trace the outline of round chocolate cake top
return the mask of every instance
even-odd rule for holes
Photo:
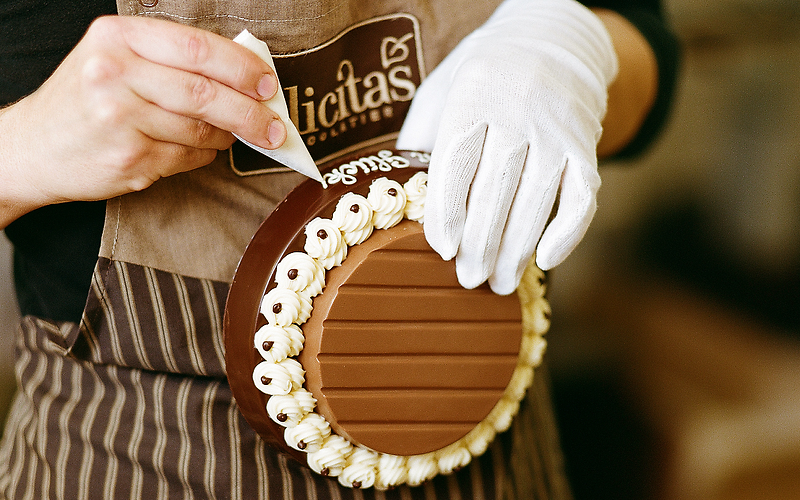
[[[472,456],[481,454],[497,432],[507,429],[530,382],[545,345],[541,337],[548,324],[542,272],[523,280],[533,284],[525,293],[498,297],[486,285],[467,291],[457,282],[454,262],[445,262],[427,244],[420,223],[424,209],[426,154],[378,148],[322,167],[324,183],[306,181],[293,191],[263,223],[243,255],[229,294],[224,321],[228,379],[243,416],[262,437],[283,447],[320,474],[337,476],[343,486],[387,488],[404,482],[412,485],[467,464]]]

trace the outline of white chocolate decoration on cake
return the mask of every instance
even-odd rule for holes
[[[270,397],[267,403],[267,410],[272,420],[284,427],[296,426],[304,416],[313,411],[316,405],[316,401],[312,394],[303,388],[299,388],[285,395],[275,395]]]
[[[347,457],[351,456],[354,447],[350,442],[338,435],[332,434],[326,438],[321,448],[314,452],[309,453],[307,457],[307,462],[310,468],[319,474],[326,476],[338,477],[348,465]]]
[[[347,245],[351,246],[359,244],[365,241],[372,233],[374,226],[372,222],[373,216],[373,210],[367,199],[360,195],[355,193],[345,193],[340,199],[333,214],[332,219],[341,231]]]
[[[377,467],[377,472],[375,480],[375,488],[382,490],[390,489],[406,482],[408,477],[407,458],[401,456],[386,454],[381,454]]]
[[[311,298],[302,295],[289,289],[281,288],[274,288],[263,297],[261,305],[260,311],[270,325],[284,327],[293,324],[299,325],[305,322],[310,316],[312,305]]]
[[[310,256],[315,259],[327,270],[340,265],[347,255],[347,246],[340,230],[332,220],[318,217],[307,224],[305,232],[307,238],[304,247],[305,252]]]
[[[284,395],[288,394],[294,390],[301,388],[304,382],[304,371],[299,362],[292,358],[287,358],[278,363],[274,363],[267,361],[263,361],[256,366],[253,374],[253,378],[257,388],[266,394],[273,395]]]
[[[278,287],[282,288],[286,288],[306,296],[312,298],[321,293],[325,285],[325,269],[313,258],[306,253],[300,252],[294,252],[287,255],[282,259],[277,268],[275,281]]]
[[[347,487],[360,488],[368,488],[374,486],[377,473],[376,468],[379,462],[379,455],[374,451],[361,447],[357,447],[350,457],[349,464],[341,473],[338,477],[339,483]]]
[[[437,451],[407,457],[373,451],[333,433],[329,423],[315,411],[316,399],[304,386],[306,373],[295,358],[302,349],[304,338],[301,327],[310,317],[313,299],[325,286],[325,271],[342,264],[347,255],[347,247],[365,242],[374,229],[389,229],[405,218],[423,222],[427,172],[418,172],[403,185],[386,178],[374,180],[366,198],[355,193],[347,193],[341,197],[331,220],[317,217],[306,225],[304,251],[287,254],[278,264],[276,271],[277,286],[264,295],[260,309],[267,323],[256,332],[253,343],[263,359],[253,370],[253,381],[259,390],[270,396],[265,407],[270,418],[284,429],[284,439],[289,446],[306,454],[308,466],[318,474],[337,478],[346,487],[388,489],[403,484],[418,485],[440,474],[448,474],[465,466],[475,457],[482,455],[498,433],[508,429],[533,378],[533,368],[540,363],[547,342],[542,337],[549,327],[550,307],[545,297],[544,273],[532,264],[526,269],[517,293],[522,311],[523,336],[516,368],[502,396],[488,415],[461,439]]]
[[[402,186],[396,181],[383,177],[371,182],[367,199],[374,211],[373,222],[376,229],[386,229],[392,227],[401,221],[404,215],[406,204],[406,196],[405,191]]]
[[[424,222],[424,214],[425,200],[427,193],[427,172],[421,171],[410,178],[403,186],[406,193],[407,199],[405,210],[405,218],[422,223]]]
[[[299,422],[296,426],[285,428],[284,435],[287,444],[296,450],[311,453],[319,451],[321,448],[325,439],[332,434],[327,420],[315,413],[307,413]]]

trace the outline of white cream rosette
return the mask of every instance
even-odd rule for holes
[[[304,247],[305,252],[310,256],[315,259],[327,270],[340,265],[347,255],[347,246],[341,232],[335,223],[330,219],[317,217],[307,224],[305,231],[306,239]]]
[[[284,437],[287,444],[296,450],[311,453],[319,451],[321,448],[325,439],[331,435],[331,431],[330,426],[324,418],[315,413],[307,413],[296,426],[286,428],[284,432]]]
[[[304,343],[304,336],[300,327],[294,324],[290,324],[286,326],[276,326],[267,324],[258,329],[254,337],[254,345],[264,360],[277,363],[288,357],[293,357],[298,355],[302,351]]]
[[[312,298],[321,293],[325,285],[325,269],[316,260],[306,253],[302,252],[292,252],[284,257],[279,263],[276,270],[276,276],[275,280],[279,288],[287,288],[302,295]]]
[[[268,414],[273,421],[284,427],[291,427],[297,425],[302,419],[307,414],[314,411],[316,404],[316,400],[310,392],[303,388],[298,388],[285,395],[275,395],[269,398],[266,407]]]
[[[392,227],[401,221],[404,215],[407,198],[404,190],[401,184],[396,181],[383,177],[372,182],[368,191],[367,200],[374,210],[373,222],[376,229],[386,229]]]
[[[377,472],[375,480],[375,487],[380,490],[390,489],[406,482],[408,477],[407,458],[401,456],[386,454],[382,454],[379,459],[377,467]]]
[[[373,210],[366,198],[356,193],[347,193],[341,197],[336,207],[332,217],[333,222],[336,224],[343,234],[344,239],[347,245],[351,246],[359,244],[363,242],[372,234],[373,228]]]
[[[339,483],[347,487],[358,488],[369,488],[374,485],[376,477],[376,468],[379,461],[379,455],[374,451],[361,447],[356,447],[355,451],[350,455],[349,464],[341,473],[338,477]]]
[[[307,461],[310,467],[317,473],[325,476],[338,477],[348,464],[348,459],[354,448],[350,442],[338,435],[332,434],[323,441],[323,445],[319,450],[309,453],[307,457]]]
[[[466,466],[471,461],[472,455],[461,440],[444,448],[436,453],[439,472],[443,474],[449,474]]]
[[[263,392],[270,395],[285,395],[294,390],[301,388],[305,379],[305,373],[299,362],[292,358],[288,358],[278,363],[263,361],[256,366],[253,373],[253,379],[257,388]]]
[[[437,461],[434,453],[428,453],[426,454],[410,456],[407,461],[408,473],[408,484],[412,486],[417,486],[437,475],[439,471]]]
[[[424,222],[425,199],[427,194],[427,172],[421,171],[412,176],[403,186],[407,199],[406,205],[404,210],[405,218],[422,223]]]
[[[312,304],[311,299],[286,288],[274,288],[263,297],[260,310],[262,314],[270,325],[284,327],[293,324],[302,324],[309,318],[312,308]]]

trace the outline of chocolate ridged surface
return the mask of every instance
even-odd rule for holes
[[[380,452],[402,455],[414,455],[437,450],[461,438],[486,416],[500,398],[516,366],[521,338],[521,314],[517,295],[503,297],[492,293],[487,287],[467,291],[458,284],[453,263],[444,261],[428,246],[419,223],[406,221],[389,230],[376,230],[366,242],[352,248],[342,266],[329,270],[325,292],[314,299],[312,316],[303,328],[307,338],[304,350],[299,358],[306,370],[306,386],[318,399],[318,412],[326,418],[338,434]]]

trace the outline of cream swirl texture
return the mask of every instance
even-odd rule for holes
[[[410,178],[403,186],[407,199],[406,205],[404,210],[405,216],[407,219],[423,223],[424,219],[425,200],[427,195],[427,180],[428,174],[424,171],[420,171]]]
[[[428,454],[410,456],[407,461],[408,473],[408,484],[412,486],[417,486],[434,477],[438,472],[438,464],[433,453],[426,453]]]
[[[330,425],[324,418],[315,413],[310,413],[303,417],[296,426],[292,427],[286,428],[284,432],[284,437],[288,445],[297,450],[312,453],[320,450],[325,439],[331,435]]]
[[[284,427],[292,427],[298,424],[303,417],[314,410],[316,401],[312,394],[303,388],[299,388],[286,395],[275,395],[270,397],[267,403],[266,407],[269,417],[278,424]]]
[[[490,412],[486,419],[487,422],[493,426],[496,432],[500,433],[504,432],[510,428],[513,418],[519,410],[520,402],[504,396],[501,399]]]
[[[276,280],[278,287],[287,288],[301,294],[312,298],[319,294],[323,290],[325,283],[325,269],[313,258],[306,253],[302,252],[293,252],[284,256],[276,268]]]
[[[373,228],[373,210],[366,198],[358,194],[350,192],[341,197],[337,205],[332,217],[333,222],[338,226],[342,233],[346,243],[351,246],[359,244],[363,242],[372,234]]]
[[[304,247],[305,252],[316,260],[327,270],[340,265],[347,255],[347,247],[342,234],[338,227],[332,220],[318,217],[308,223],[305,230],[306,240]]]
[[[467,448],[473,456],[482,456],[486,451],[496,435],[494,427],[485,420],[481,422],[464,437],[464,441]]]
[[[376,468],[379,458],[377,453],[365,448],[357,447],[348,460],[349,464],[341,473],[338,477],[339,482],[344,486],[355,488],[369,488],[374,485],[376,476]]]
[[[377,472],[374,486],[380,490],[390,489],[403,483],[408,479],[408,470],[405,457],[388,454],[381,454],[377,467]]]
[[[374,211],[373,222],[376,229],[386,229],[392,227],[401,221],[404,215],[406,203],[406,195],[402,185],[395,181],[384,177],[374,180],[369,188],[367,199]]]
[[[253,375],[253,380],[257,388],[264,393],[271,395],[284,395],[288,394],[293,390],[300,388],[304,382],[304,377],[305,373],[300,363],[290,357],[278,363],[266,361],[261,361],[254,370]]]
[[[310,316],[312,305],[311,299],[286,288],[274,288],[263,297],[260,310],[262,314],[270,325],[277,326],[287,326],[293,323],[300,324],[304,323]]]
[[[323,441],[322,447],[318,450],[307,455],[307,464],[317,473],[325,476],[338,477],[347,465],[347,458],[351,453],[353,449],[353,445],[348,441],[340,436],[332,434]]]
[[[254,338],[254,345],[265,361],[279,362],[288,357],[293,357],[298,355],[302,351],[304,343],[304,336],[301,329],[297,325],[293,324],[281,327],[267,324],[258,329]]]
[[[466,466],[471,460],[472,456],[469,451],[461,441],[459,441],[437,452],[437,462],[440,473],[445,474],[449,474]]]

